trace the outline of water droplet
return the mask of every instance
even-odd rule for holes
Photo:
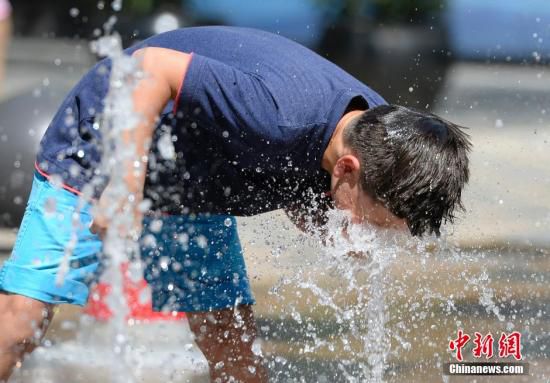
[[[149,226],[149,230],[154,233],[159,233],[161,230],[163,226],[163,221],[159,219],[156,219],[152,221]]]
[[[122,0],[113,0],[113,1],[111,5],[112,9],[117,12],[121,10],[122,8]]]
[[[76,177],[79,176],[81,171],[79,166],[75,165],[71,165],[69,168],[69,172],[72,177]]]
[[[52,174],[54,175],[50,176],[49,180],[48,180],[51,185],[52,185],[54,189],[61,189],[63,185],[63,180],[61,176],[56,174]]]
[[[227,228],[228,227],[232,226],[233,223],[231,218],[227,218],[224,220],[224,224]]]
[[[75,119],[71,112],[70,114],[67,114],[64,120],[65,125],[67,126],[71,126],[75,123]]]
[[[261,341],[258,339],[256,339],[253,343],[251,349],[252,352],[257,356],[262,356]]]
[[[173,143],[172,136],[170,130],[161,136],[158,140],[158,144],[157,144],[159,151],[160,156],[164,159],[170,160],[175,158],[175,149]]]
[[[181,233],[177,235],[177,240],[180,244],[184,245],[188,244],[189,239],[189,235],[186,233]]]
[[[170,263],[170,258],[165,256],[160,258],[159,263],[160,268],[164,271],[167,271],[169,267]]]
[[[74,18],[78,16],[80,12],[78,8],[72,7],[69,11],[70,16]]]
[[[138,297],[138,302],[143,305],[149,303],[151,299],[151,292],[149,286],[147,286],[141,290]]]
[[[207,247],[208,243],[208,242],[207,238],[203,235],[200,235],[196,237],[195,240],[198,246],[203,249]]]
[[[146,247],[151,248],[155,248],[157,243],[155,236],[151,234],[144,235],[141,241],[143,246]]]
[[[77,325],[75,321],[67,320],[63,320],[65,321],[62,321],[60,326],[62,330],[68,331],[75,330],[77,329]]]
[[[46,215],[51,215],[55,213],[56,211],[56,199],[52,197],[49,198],[48,197],[44,203],[44,210]]]

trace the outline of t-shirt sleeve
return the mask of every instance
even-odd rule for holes
[[[250,138],[255,142],[259,139],[269,139],[270,136],[277,135],[277,105],[269,90],[258,76],[243,71],[238,68],[204,56],[194,54],[174,105],[174,111],[178,117],[205,122],[208,127],[215,130],[220,134],[231,136],[238,134],[241,139]]]

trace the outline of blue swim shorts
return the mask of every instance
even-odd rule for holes
[[[254,300],[250,289],[241,246],[234,217],[225,215],[199,215],[181,216],[167,215],[156,218],[145,217],[143,234],[140,241],[141,257],[146,265],[144,276],[152,290],[153,309],[157,311],[166,310],[184,312],[207,311],[231,307],[237,304],[253,304]],[[65,303],[83,305],[87,302],[90,285],[98,281],[102,262],[102,243],[98,237],[90,232],[91,206],[85,202],[79,214],[74,214],[79,201],[79,196],[64,189],[55,187],[43,176],[36,173],[30,196],[11,256],[0,268],[0,291],[22,295],[53,304]],[[62,260],[67,251],[70,251],[69,268],[61,284],[57,277]]]

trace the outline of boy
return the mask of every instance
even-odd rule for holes
[[[468,179],[468,138],[458,127],[431,114],[397,106],[388,106],[381,96],[333,64],[305,48],[282,37],[257,30],[227,27],[203,27],[178,30],[155,36],[126,52],[140,58],[146,76],[139,82],[133,94],[134,111],[142,118],[131,138],[138,151],[133,161],[148,172],[127,172],[123,180],[135,205],[145,198],[152,202],[151,213],[143,219],[142,256],[149,265],[145,276],[152,285],[154,308],[187,312],[197,343],[209,362],[212,381],[266,381],[266,372],[251,347],[256,335],[251,307],[253,301],[233,216],[256,214],[282,208],[299,227],[304,228],[309,216],[322,223],[324,211],[331,206],[349,211],[352,222],[409,230],[414,235],[437,233],[443,220],[452,221],[454,208],[460,207],[461,192]],[[70,218],[80,192],[95,177],[100,179],[101,141],[97,122],[108,87],[109,60],[98,63],[71,91],[45,134],[37,160],[33,189],[11,258],[0,269],[0,380],[7,379],[14,364],[40,340],[35,329],[42,335],[52,315],[52,306],[59,303],[85,304],[92,275],[97,271],[101,242],[110,219],[99,212],[93,219],[88,204],[80,213],[82,230],[78,231],[70,269],[61,287],[54,282],[71,230]],[[175,148],[172,157],[166,159],[158,142],[168,133]],[[94,190],[100,206],[113,205],[102,185]],[[47,200],[56,200],[56,215],[48,215],[44,207]],[[54,176],[63,180],[62,189],[55,189],[48,180]],[[136,219],[141,222],[141,212],[135,211]]]

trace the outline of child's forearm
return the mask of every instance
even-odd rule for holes
[[[134,212],[138,222],[140,213],[138,207],[142,199],[147,166],[147,160],[151,141],[158,117],[170,99],[176,98],[177,93],[184,78],[192,55],[163,48],[145,48],[134,53],[142,62],[144,76],[138,83],[133,93],[134,112],[140,116],[140,122],[132,129],[125,131],[122,138],[125,144],[133,147],[134,153],[125,160],[123,180],[128,194],[123,202],[119,198],[108,192],[112,185],[108,185],[98,202],[98,208],[91,228],[92,232],[103,236],[111,220],[105,213],[105,207],[112,206],[122,207],[130,201],[135,207]]]
[[[145,177],[147,161],[151,139],[159,116],[170,99],[175,99],[179,88],[185,74],[190,61],[190,55],[183,53],[161,48],[146,48],[135,52],[134,56],[142,60],[144,77],[139,82],[134,91],[133,100],[135,113],[141,116],[141,121],[135,128],[125,134],[124,141],[135,145],[135,158],[126,165],[128,169],[126,173],[125,182],[129,192],[135,194],[136,198],[141,198]]]
[[[170,100],[171,94],[169,85],[162,74],[155,71],[148,70],[151,64],[147,56],[143,53],[143,77],[138,83],[133,93],[133,101],[134,111],[139,117],[139,123],[132,129],[123,132],[123,142],[134,149],[133,155],[129,157],[124,165],[125,173],[124,180],[128,193],[132,194],[140,201],[144,183],[150,144],[157,118],[166,104]]]

